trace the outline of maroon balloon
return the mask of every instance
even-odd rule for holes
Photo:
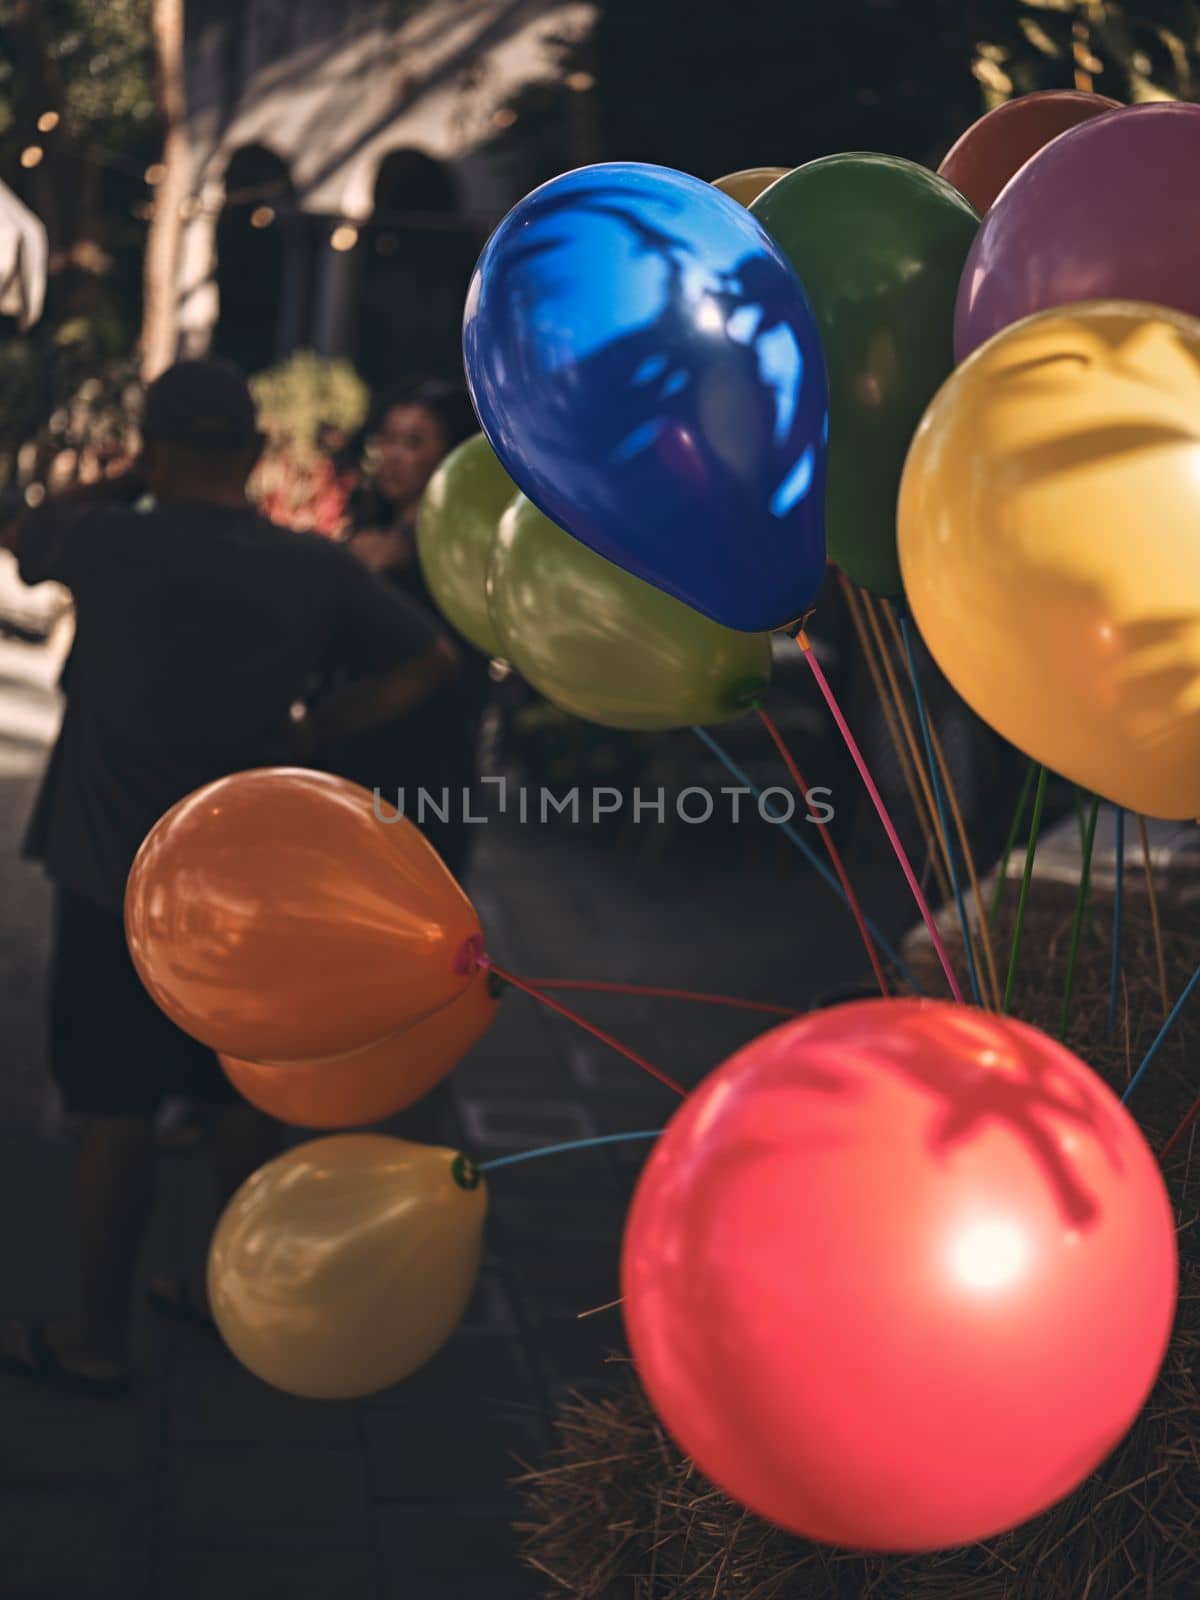
[[[999,330],[1035,312],[1071,302],[1108,298],[1141,300],[1200,316],[1200,212],[1193,201],[1200,167],[1200,104],[1157,103],[1122,109],[1095,118],[1060,135],[1028,161],[1003,190],[985,218],[966,261],[956,307],[955,346],[959,361]]]
[[[1094,117],[1121,108],[1120,102],[1105,96],[1075,90],[1043,90],[1016,97],[988,111],[959,137],[938,168],[938,173],[960,190],[982,216],[988,211],[1004,187],[1030,158],[1061,133]]]

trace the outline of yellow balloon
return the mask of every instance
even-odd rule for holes
[[[768,187],[793,169],[781,167],[756,167],[739,171],[713,180],[713,185],[746,207],[750,206]]]
[[[487,1190],[475,1169],[452,1151],[373,1134],[349,1134],[306,1142],[263,1166],[237,1191],[218,1223],[209,1251],[208,1288],[213,1315],[227,1347],[253,1374],[281,1390],[303,1397],[336,1399],[365,1396],[398,1383],[430,1359],[457,1327],[477,1281]]]
[[[1001,332],[964,362],[934,397],[910,448],[899,499],[899,551],[905,589],[919,630],[949,681],[984,720],[1027,754],[1086,788],[1135,811],[1173,820],[1200,815],[1200,319],[1135,302],[1095,301],[1043,312]]]

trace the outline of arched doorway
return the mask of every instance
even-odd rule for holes
[[[293,303],[305,293],[296,279],[302,272],[302,238],[291,236],[304,222],[295,208],[293,187],[286,164],[269,148],[256,144],[243,147],[233,154],[225,174],[226,199],[216,228],[219,316],[213,335],[213,353],[235,361],[249,374],[270,366],[293,345],[304,320],[304,306]]]
[[[375,183],[373,216],[362,235],[363,261],[356,344],[356,365],[373,388],[437,377],[456,378],[461,375],[460,332],[463,301],[479,241],[457,218],[458,199],[454,176],[444,164],[413,148],[390,152],[381,162]]]

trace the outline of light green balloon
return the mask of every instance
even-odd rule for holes
[[[500,522],[488,577],[488,602],[503,654],[532,686],[562,710],[597,724],[629,730],[661,730],[720,721],[741,714],[765,691],[770,679],[771,655],[769,634],[734,632],[604,559],[560,529],[523,496],[516,497]]]
[[[426,584],[444,617],[483,653],[493,656],[503,653],[489,616],[485,590],[488,564],[499,518],[517,491],[481,433],[464,442],[446,457],[430,480],[421,503],[417,525],[417,555]]]

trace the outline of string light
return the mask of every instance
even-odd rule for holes
[[[517,122],[517,114],[512,108],[501,108],[493,113],[492,120],[493,126],[499,129],[507,129]]]
[[[596,79],[592,73],[580,70],[569,73],[564,81],[567,87],[572,91],[581,93],[590,91],[595,87]]]
[[[264,229],[270,226],[275,220],[275,210],[271,207],[264,204],[255,208],[252,212],[249,219],[251,226],[256,229]]]
[[[357,243],[359,236],[357,227],[351,224],[340,224],[332,233],[330,239],[330,245],[336,251],[344,253],[353,249]]]
[[[166,166],[160,162],[156,162],[147,167],[144,174],[144,179],[147,185],[155,186],[163,182],[167,174]]]
[[[22,150],[20,157],[20,163],[23,168],[28,169],[36,168],[42,161],[44,157],[44,151],[42,147],[37,145],[31,145]]]
[[[38,117],[36,125],[39,131],[43,133],[48,133],[53,131],[58,127],[61,120],[59,112],[49,109]]]

